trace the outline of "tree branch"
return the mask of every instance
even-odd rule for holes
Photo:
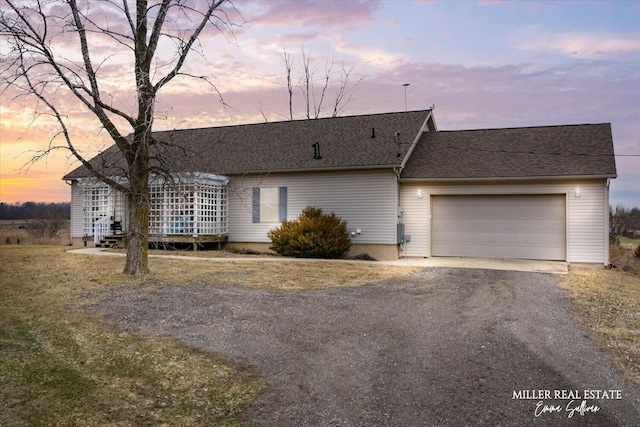
[[[174,78],[180,71],[185,61],[190,50],[202,31],[210,20],[213,13],[225,0],[217,0],[210,4],[201,21],[197,28],[192,33],[188,41],[179,47],[179,55],[174,68],[166,76],[161,79],[154,85],[154,89],[156,92]]]

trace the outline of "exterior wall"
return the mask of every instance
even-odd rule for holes
[[[395,173],[390,170],[348,171],[315,173],[276,174],[261,176],[231,178],[229,185],[229,242],[244,242],[269,243],[267,232],[279,226],[280,222],[267,222],[253,223],[252,218],[252,187],[287,187],[287,196],[286,217],[290,220],[295,219],[307,205],[312,205],[322,208],[325,213],[333,212],[347,222],[350,230],[360,229],[361,233],[352,238],[352,245],[369,244],[396,245],[396,235],[398,186]]]
[[[388,261],[397,260],[399,257],[399,249],[397,244],[389,245],[363,245],[357,244],[351,246],[348,256],[355,256],[363,254],[367,254],[379,261]]]
[[[71,235],[72,239],[78,237],[82,237],[83,235],[84,212],[83,211],[83,190],[77,181],[72,181],[71,186]],[[81,239],[79,243],[82,243]]]
[[[398,247],[396,244],[390,245],[359,245],[352,245],[352,246],[347,256],[354,256],[362,254],[367,254],[380,261],[397,260],[398,258]],[[274,253],[269,249],[270,243],[233,242],[227,242],[225,245],[225,249],[238,249],[251,250],[261,252]]]
[[[252,216],[252,187],[287,187],[287,219],[295,219],[306,206],[311,205],[321,207],[326,213],[333,212],[347,222],[350,230],[360,229],[361,233],[352,237],[353,254],[368,253],[377,259],[397,259],[396,233],[398,189],[396,175],[391,169],[384,170],[350,171],[314,173],[280,174],[232,178],[228,186],[229,204],[229,242],[232,247],[235,242],[249,248],[254,243],[270,243],[267,234],[270,230],[278,227],[281,222],[266,222],[254,223]],[[83,189],[77,182],[72,182],[71,229],[75,244],[82,244],[84,215],[83,208]],[[265,250],[269,246],[259,245],[261,250]]]
[[[418,257],[431,257],[430,237],[430,195],[455,195],[510,194],[564,194],[566,198],[566,207],[567,261],[577,263],[589,263],[608,264],[608,188],[606,179],[545,182],[541,181],[522,183],[471,183],[467,184],[417,183],[402,183],[400,187],[400,205],[403,210],[402,220],[405,224],[405,235],[411,235],[411,240],[402,246],[401,256]],[[576,190],[579,186],[581,197],[576,197]],[[422,194],[422,198],[418,198],[418,189]]]

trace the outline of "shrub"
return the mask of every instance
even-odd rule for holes
[[[635,257],[640,259],[640,243],[636,248],[634,252],[634,255]]]
[[[343,258],[350,248],[351,243],[346,221],[342,220],[333,213],[324,215],[321,208],[309,206],[303,210],[298,219],[290,221],[283,221],[280,227],[269,232],[268,235],[272,242],[270,249],[281,255],[287,256],[309,258]]]

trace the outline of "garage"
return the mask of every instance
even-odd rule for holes
[[[440,195],[431,197],[431,256],[450,256],[534,259],[547,260],[566,260],[566,198],[564,194],[543,195]]]

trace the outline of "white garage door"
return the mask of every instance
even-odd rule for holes
[[[431,250],[433,256],[452,256],[562,260],[566,260],[565,203],[565,195],[496,195],[494,196],[432,196]]]

